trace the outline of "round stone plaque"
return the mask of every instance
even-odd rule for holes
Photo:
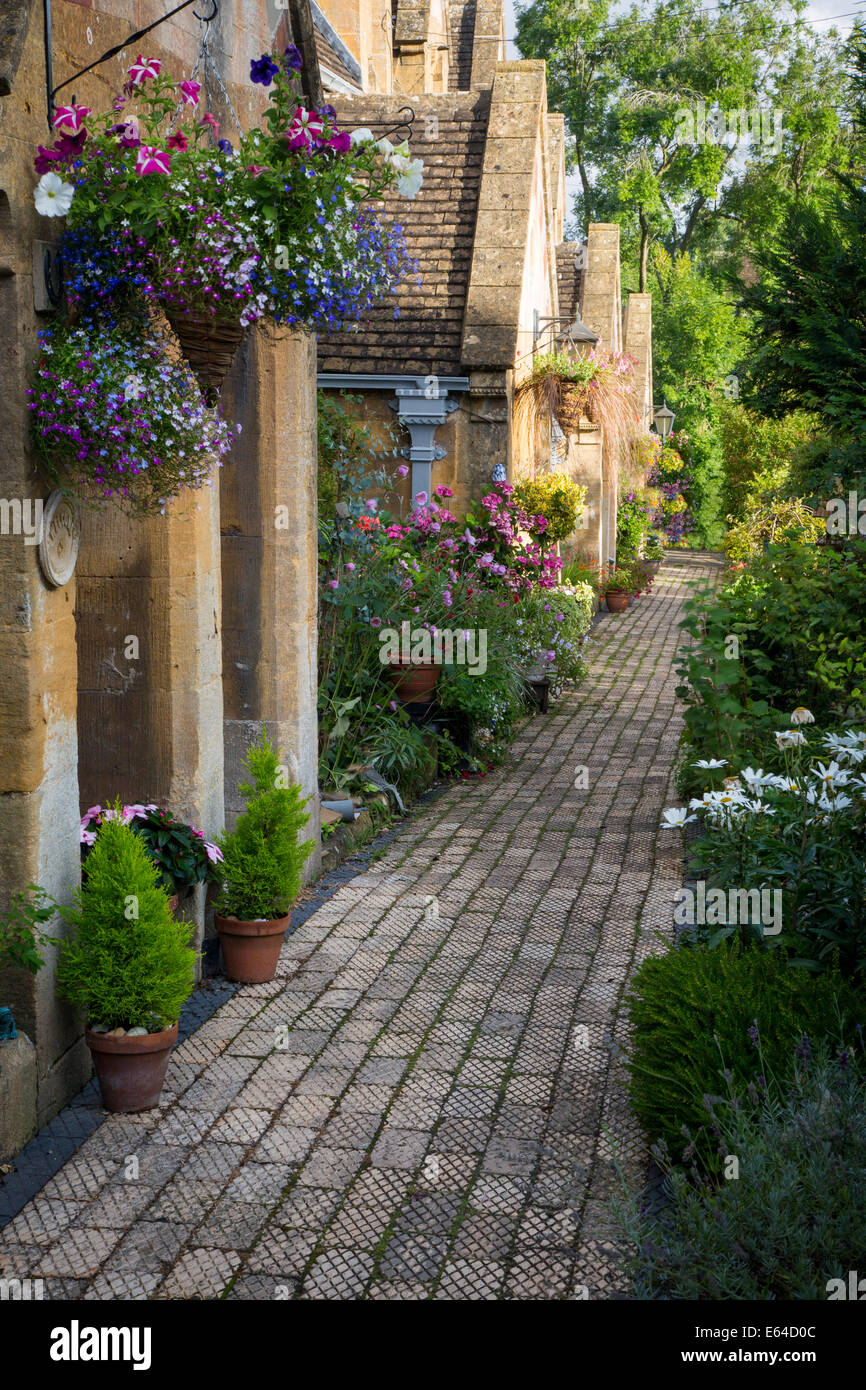
[[[62,491],[55,489],[44,503],[42,521],[42,531],[38,549],[39,562],[46,580],[53,588],[66,585],[74,572],[80,543],[80,515],[77,502]]]

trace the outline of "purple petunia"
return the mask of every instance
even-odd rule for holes
[[[302,66],[302,55],[296,45],[290,44],[284,51],[284,56],[286,60],[286,66],[289,71],[298,71]]]
[[[250,78],[253,83],[257,83],[266,87],[271,85],[273,79],[280,70],[269,55],[263,54],[259,60],[251,60],[250,69]]]

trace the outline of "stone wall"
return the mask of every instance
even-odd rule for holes
[[[77,575],[62,588],[50,588],[24,535],[0,534],[0,910],[15,891],[35,881],[66,902],[79,875],[79,809],[119,794],[125,801],[151,797],[214,835],[237,804],[237,766],[241,744],[261,719],[283,745],[291,773],[312,793],[316,781],[315,597],[315,366],[309,340],[265,341],[258,335],[248,341],[223,403],[243,424],[242,445],[227,460],[215,487],[174,503],[163,518],[131,522],[112,508],[84,515]],[[33,288],[34,242],[58,230],[34,211],[32,160],[38,143],[48,143],[42,5],[0,0],[0,364],[0,500],[44,499],[52,489],[33,464],[25,395],[39,327]],[[7,971],[0,978],[0,1002],[11,1004],[20,1029],[36,1043],[37,1122],[48,1120],[91,1073],[79,1019],[57,1002],[51,956],[39,976]],[[242,124],[257,116],[267,97],[248,82],[249,60],[267,49],[283,15],[272,0],[221,0],[219,17],[209,29],[210,52]],[[127,0],[99,0],[98,5],[52,0],[54,80],[56,85],[131,34]],[[159,58],[175,77],[189,76],[198,57],[202,28],[191,7],[62,93],[104,110],[138,50]],[[206,102],[230,136],[232,117],[213,71],[200,71]],[[137,0],[134,24],[142,27],[166,13],[161,0]],[[254,667],[253,696],[242,710],[240,664]],[[242,556],[231,527],[241,523],[251,542]],[[229,790],[224,787],[224,660]],[[199,891],[192,909],[203,929],[205,896]],[[287,526],[275,527],[275,507],[286,504]],[[221,554],[220,507],[230,520]]]

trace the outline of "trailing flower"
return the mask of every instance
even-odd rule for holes
[[[40,333],[34,386],[29,392],[34,443],[46,472],[59,485],[95,506],[114,498],[131,513],[152,514],[164,513],[166,503],[185,489],[212,485],[212,470],[229,448],[230,430],[218,411],[206,406],[195,378],[185,364],[168,360],[163,339],[154,328],[138,319],[111,326],[86,321],[73,328],[61,326]]]

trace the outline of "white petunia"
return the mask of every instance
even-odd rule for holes
[[[375,143],[376,138],[373,133],[369,128],[358,128],[350,133],[350,142],[352,146],[357,145],[371,143]]]
[[[74,186],[65,182],[56,173],[48,172],[41,177],[34,192],[34,200],[37,212],[44,216],[53,217],[65,216],[68,212],[74,195]]]

